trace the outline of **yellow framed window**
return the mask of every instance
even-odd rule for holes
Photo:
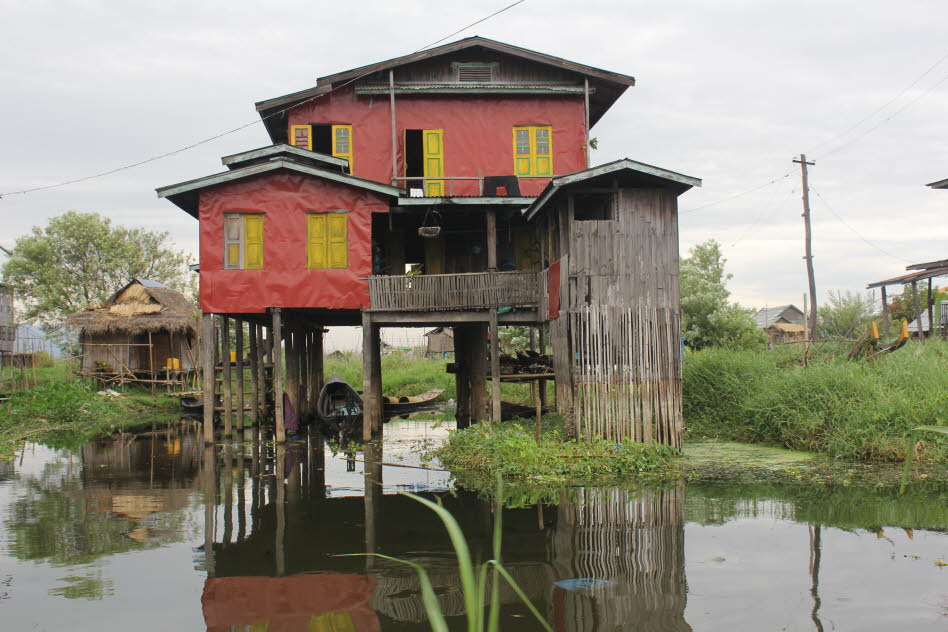
[[[264,215],[257,213],[230,213],[224,215],[224,269],[262,269],[264,265]]]
[[[290,144],[294,146],[309,150],[313,150],[313,131],[311,125],[292,125],[290,128]]]
[[[307,213],[307,269],[343,269],[348,268],[348,213],[344,211],[331,211]]]
[[[513,131],[513,145],[514,171],[515,175],[535,175],[544,176],[553,174],[552,147],[552,126],[514,126]]]
[[[336,157],[348,159],[349,164],[349,173],[353,173],[353,150],[352,125],[332,125],[332,155]]]

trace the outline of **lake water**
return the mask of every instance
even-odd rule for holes
[[[416,468],[420,444],[443,441],[451,423],[438,427],[431,420],[388,423],[385,442],[362,453],[333,452],[317,435],[306,435],[278,448],[249,431],[242,441],[203,446],[197,426],[187,422],[99,439],[74,451],[31,445],[12,463],[0,464],[0,629],[5,630],[168,630],[327,631],[427,630],[417,579],[412,569],[378,558],[339,556],[373,551],[413,561],[427,567],[452,630],[466,629],[453,551],[437,516],[398,491],[441,496],[464,530],[475,557],[486,560],[491,551],[492,504],[453,487],[447,472]],[[575,488],[559,493],[554,503],[503,510],[503,563],[557,631],[674,630],[948,630],[948,569],[936,563],[948,559],[948,512],[943,495],[918,493],[899,498],[893,492],[844,489],[825,492],[802,486],[683,484],[654,489]],[[541,629],[510,589],[500,588],[504,631]]]

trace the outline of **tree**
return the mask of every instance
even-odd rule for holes
[[[749,310],[728,301],[730,294],[725,285],[733,276],[725,272],[725,259],[719,243],[712,239],[692,247],[689,251],[689,257],[682,259],[680,269],[682,333],[690,347],[697,349],[712,346],[721,346],[735,348],[758,348],[766,342],[766,334],[757,327]]]
[[[818,315],[819,329],[821,336],[828,338],[841,338],[846,339],[859,336],[866,328],[874,316],[873,302],[870,296],[846,290],[845,292],[830,290],[827,300],[818,307]]]
[[[34,226],[31,233],[18,239],[11,255],[3,267],[4,276],[13,287],[24,308],[23,316],[26,321],[38,323],[48,331],[58,328],[68,314],[102,302],[118,289],[134,278],[154,280],[185,291],[188,281],[187,254],[168,245],[169,233],[113,226],[110,219],[94,213],[80,213],[71,211],[49,220],[45,228]]]
[[[903,319],[910,323],[915,319],[915,308],[911,284],[905,284],[902,293],[891,298],[889,302],[889,312],[890,322],[899,324]],[[922,312],[927,311],[929,305],[927,287],[927,283],[922,282],[918,288],[919,308]],[[934,286],[932,296],[932,303],[937,306],[942,301],[948,301],[948,288],[942,289]]]

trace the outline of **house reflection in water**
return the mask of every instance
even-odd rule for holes
[[[429,572],[441,608],[453,626],[460,623],[464,610],[457,565],[451,544],[439,520],[426,508],[404,496],[382,492],[382,454],[378,443],[367,444],[364,456],[364,490],[362,495],[327,495],[325,446],[316,433],[282,446],[252,441],[205,447],[205,536],[203,568],[208,572],[201,602],[208,630],[334,630],[428,629],[418,579],[412,569],[380,558],[338,555],[345,553],[379,552],[423,565]],[[691,630],[683,618],[686,599],[683,542],[683,488],[663,490],[637,492],[585,489],[563,496],[559,507],[540,510],[546,534],[540,536],[536,508],[504,510],[504,565],[557,631],[626,630]],[[463,528],[474,559],[488,559],[491,554],[492,505],[472,495],[460,490],[441,499]],[[503,585],[500,591],[505,629],[536,627],[514,591]]]

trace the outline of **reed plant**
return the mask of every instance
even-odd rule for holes
[[[914,427],[946,424],[948,413],[948,341],[934,340],[911,345],[873,362],[851,361],[829,352],[810,354],[804,367],[800,346],[765,352],[710,349],[688,355],[683,368],[683,410],[690,437],[710,436],[748,442],[761,442],[801,450],[822,452],[835,457],[868,460],[899,461],[905,459],[905,440]],[[919,442],[915,457],[932,462],[948,461],[948,442],[933,436]]]

